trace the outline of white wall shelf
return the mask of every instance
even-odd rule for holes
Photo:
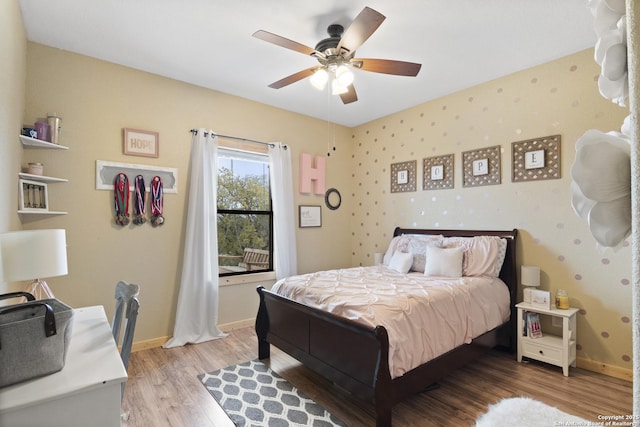
[[[25,148],[39,148],[56,149],[60,149],[67,150],[70,148],[65,146],[33,138],[22,135],[19,135],[20,140]]]
[[[19,209],[23,207],[22,197],[23,196],[21,192],[21,202],[17,212],[21,215],[38,216],[65,215],[69,212],[57,211],[51,211],[47,209],[49,207],[46,187],[48,183],[57,183],[68,182],[68,179],[20,172],[19,174],[20,192],[24,191],[22,187],[24,180],[41,182],[44,189],[46,199],[46,209]],[[68,147],[37,139],[22,135],[18,135],[23,148],[51,149],[68,150]]]
[[[68,212],[56,211],[34,210],[18,210],[18,213],[24,215],[64,215],[68,214]]]
[[[42,182],[52,183],[61,182],[68,182],[68,179],[62,178],[53,177],[42,175],[38,175],[26,173],[19,173],[20,178],[39,181]]]

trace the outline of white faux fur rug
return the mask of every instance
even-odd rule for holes
[[[590,424],[584,419],[570,415],[536,400],[524,397],[504,399],[497,403],[489,406],[489,411],[478,418],[475,427],[511,427],[515,426],[524,427],[549,427],[566,425],[586,426]]]

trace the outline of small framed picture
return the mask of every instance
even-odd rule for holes
[[[141,156],[146,157],[151,157],[155,158],[159,157],[159,134],[155,132],[125,128],[123,137],[123,151],[125,155]]]
[[[489,162],[487,158],[483,159],[474,160],[473,163],[473,176],[479,176],[486,175],[489,173],[488,168],[488,164]]]
[[[42,211],[49,211],[48,196],[48,189],[46,183],[21,179],[19,181],[19,210]]]
[[[303,205],[299,205],[299,228],[321,227],[322,223],[321,218],[321,206],[317,205],[315,206]]]
[[[525,159],[524,165],[526,170],[532,169],[543,168],[545,165],[544,150],[537,150],[525,152],[524,157],[524,161]]]
[[[431,179],[432,181],[436,181],[444,179],[444,165],[440,164],[441,165],[435,165],[431,167]]]
[[[551,309],[551,297],[550,292],[546,291],[536,290],[531,290],[531,305],[537,307],[547,309]]]

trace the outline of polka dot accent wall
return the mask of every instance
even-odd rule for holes
[[[372,265],[375,253],[385,251],[396,226],[424,228],[519,229],[518,263],[536,265],[541,269],[541,288],[554,293],[560,287],[568,292],[572,306],[580,308],[578,319],[578,357],[624,369],[631,369],[631,308],[630,304],[631,252],[628,244],[617,252],[599,250],[584,220],[577,217],[570,205],[570,170],[575,154],[575,142],[587,129],[618,130],[628,111],[600,97],[595,79],[599,71],[593,59],[593,50],[589,49],[567,57],[459,92],[368,123],[352,129],[353,165],[351,188],[352,253],[354,265]],[[511,143],[549,135],[561,135],[560,178],[528,182],[512,182]],[[462,152],[500,145],[501,180],[499,185],[463,187]],[[422,190],[424,158],[454,154],[453,188]],[[418,165],[417,191],[396,194],[390,191],[390,168],[392,164],[416,160]]]

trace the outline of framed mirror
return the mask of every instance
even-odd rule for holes
[[[341,204],[341,195],[336,188],[331,188],[326,191],[325,196],[325,204],[329,210],[335,210],[339,208]]]

